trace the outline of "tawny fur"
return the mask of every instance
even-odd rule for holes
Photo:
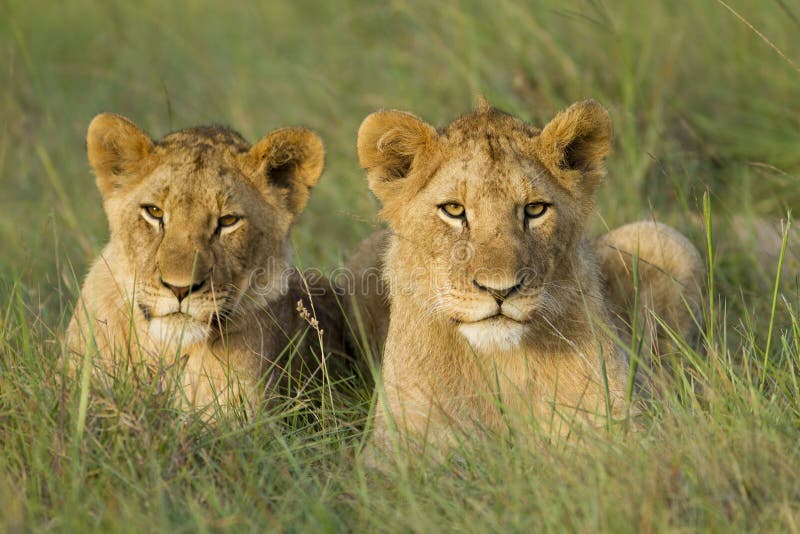
[[[109,113],[98,115],[90,125],[87,138],[88,157],[100,189],[111,232],[110,240],[91,267],[65,336],[72,367],[82,367],[87,351],[97,369],[113,375],[131,367],[177,368],[186,393],[184,406],[202,409],[219,401],[223,409],[242,402],[247,410],[301,374],[321,376],[317,336],[297,310],[298,300],[317,312],[330,370],[342,368],[340,351],[343,321],[324,281],[316,281],[311,298],[300,275],[289,267],[287,237],[292,222],[302,210],[324,167],[324,148],[317,134],[302,128],[277,129],[251,147],[238,133],[224,127],[197,127],[174,133],[155,142],[128,119]],[[169,286],[193,288],[181,301]],[[145,206],[156,206],[163,214],[160,220],[148,215]],[[239,217],[234,224],[223,228],[221,217],[228,215]]]
[[[645,351],[657,355],[662,355],[673,348],[673,335],[690,343],[701,319],[700,299],[702,283],[703,263],[697,250],[686,237],[667,225],[650,221],[641,221],[619,227],[597,238],[593,243],[605,283],[605,292],[609,309],[623,340],[629,342],[635,325],[637,338],[641,339]]]
[[[636,233],[621,229],[594,243],[584,236],[585,219],[594,211],[594,193],[605,174],[605,158],[611,149],[612,131],[608,114],[599,104],[589,101],[572,105],[540,130],[486,105],[438,130],[406,112],[380,111],[367,117],[359,129],[358,152],[371,188],[382,203],[382,215],[391,230],[372,237],[350,263],[357,273],[376,266],[383,271],[391,308],[387,327],[385,298],[366,288],[356,301],[372,332],[387,332],[381,372],[382,388],[376,411],[374,441],[381,448],[389,446],[393,424],[411,442],[449,443],[461,432],[506,430],[516,417],[533,417],[545,432],[563,435],[576,429],[574,422],[597,426],[627,415],[630,365],[622,350],[614,343],[615,331],[610,311],[622,312],[621,292],[609,293],[604,280],[619,279],[627,265],[605,254],[609,246],[624,251],[635,239],[647,242],[635,250],[668,271],[684,260],[678,272],[687,275],[676,283],[693,285],[699,274],[699,261],[692,246],[678,233],[662,225],[638,224]],[[644,300],[652,308],[666,301],[683,328],[685,323],[672,281],[666,284],[667,299],[661,301],[660,280],[646,268],[644,285],[652,284],[652,298]],[[441,214],[441,205],[454,202],[464,207],[466,219],[454,222]],[[524,216],[526,204],[547,202],[546,214],[531,220]],[[653,235],[683,247],[662,249],[648,242]],[[485,289],[518,287],[500,299]]]
[[[697,250],[682,233],[664,224],[648,221],[639,221],[614,229],[592,240],[593,248],[599,264],[604,296],[619,338],[625,343],[629,343],[635,326],[643,347],[658,357],[671,348],[673,335],[691,342],[701,321],[700,299],[702,292],[703,263]],[[376,231],[361,243],[348,258],[347,266],[356,281],[351,305],[357,312],[351,311],[351,315],[358,314],[370,353],[380,361],[388,332],[390,313],[390,299],[386,281],[375,275],[384,271],[384,257],[391,240],[391,230],[383,229]]]

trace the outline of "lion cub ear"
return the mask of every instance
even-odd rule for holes
[[[323,142],[317,134],[308,129],[296,127],[275,130],[253,145],[248,154],[259,180],[265,178],[268,186],[277,190],[285,195],[286,204],[290,212],[295,215],[301,213],[307,204],[311,188],[316,185],[323,171],[325,154]]]
[[[127,118],[111,113],[102,113],[94,118],[90,123],[87,134],[87,150],[89,162],[96,176],[97,185],[103,196],[137,183],[146,173],[147,162],[154,146],[152,139]]]
[[[534,141],[540,158],[554,176],[564,179],[569,187],[575,187],[593,192],[606,175],[605,159],[611,150],[613,134],[610,116],[605,108],[594,100],[588,100],[573,104],[567,109],[557,114],[544,128],[541,133]]]
[[[358,132],[357,148],[360,164],[366,171],[370,188],[383,204],[392,197],[412,186],[402,179],[408,178],[417,171],[421,171],[421,161],[430,161],[436,146],[437,134],[435,128],[412,114],[399,111],[379,111],[369,115],[362,123]]]

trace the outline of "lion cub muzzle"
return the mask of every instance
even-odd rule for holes
[[[486,352],[492,350],[509,350],[521,343],[525,329],[522,310],[517,301],[524,288],[524,280],[514,276],[493,277],[477,275],[472,280],[472,285],[475,289],[478,300],[474,301],[468,314],[472,320],[460,322],[458,330],[472,347],[479,352]]]
[[[514,293],[518,291],[522,288],[522,281],[516,279],[511,283],[496,282],[491,280],[487,281],[479,282],[477,277],[472,280],[473,285],[479,290],[487,293],[492,296],[498,307],[502,307],[503,302],[507,299]]]
[[[190,293],[196,293],[203,288],[206,284],[205,280],[189,285],[179,286],[171,284],[163,280],[163,277],[161,280],[161,284],[172,292],[180,304]]]

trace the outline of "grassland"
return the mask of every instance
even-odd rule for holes
[[[781,235],[767,229],[800,205],[800,8],[790,2],[748,0],[679,2],[515,1],[249,2],[49,2],[0,1],[0,530],[384,530],[388,531],[607,530],[800,530],[800,250],[791,241],[777,282]],[[59,341],[83,271],[107,238],[104,215],[84,156],[84,131],[94,113],[111,110],[131,117],[155,136],[198,123],[229,123],[252,141],[278,125],[303,124],[319,131],[328,144],[328,167],[292,237],[303,265],[338,266],[347,250],[379,223],[355,155],[355,133],[362,117],[379,107],[409,109],[437,124],[470,109],[478,92],[502,108],[540,124],[574,100],[593,97],[610,108],[617,136],[608,183],[602,188],[594,231],[649,216],[678,226],[709,256],[713,289],[706,300],[704,334],[696,347],[685,346],[673,392],[650,410],[646,431],[634,437],[598,435],[592,448],[479,442],[454,466],[433,466],[376,476],[354,459],[370,404],[366,389],[321,413],[271,413],[245,425],[231,420],[211,429],[197,419],[177,417],[162,392],[143,393],[124,383],[93,393],[85,423],[79,423],[77,387],[59,380]],[[701,202],[707,191],[713,220],[712,247],[708,248]]]

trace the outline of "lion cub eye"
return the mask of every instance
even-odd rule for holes
[[[458,219],[465,218],[465,210],[464,206],[457,203],[446,203],[439,206],[442,213],[451,218]]]
[[[549,207],[549,204],[542,202],[534,202],[526,205],[524,209],[526,218],[531,219],[539,218],[544,215]]]
[[[164,213],[162,209],[154,205],[143,205],[142,208],[147,215],[149,217],[157,221],[163,220]]]
[[[232,226],[240,220],[240,216],[230,215],[224,215],[218,219],[219,226],[223,228]]]

